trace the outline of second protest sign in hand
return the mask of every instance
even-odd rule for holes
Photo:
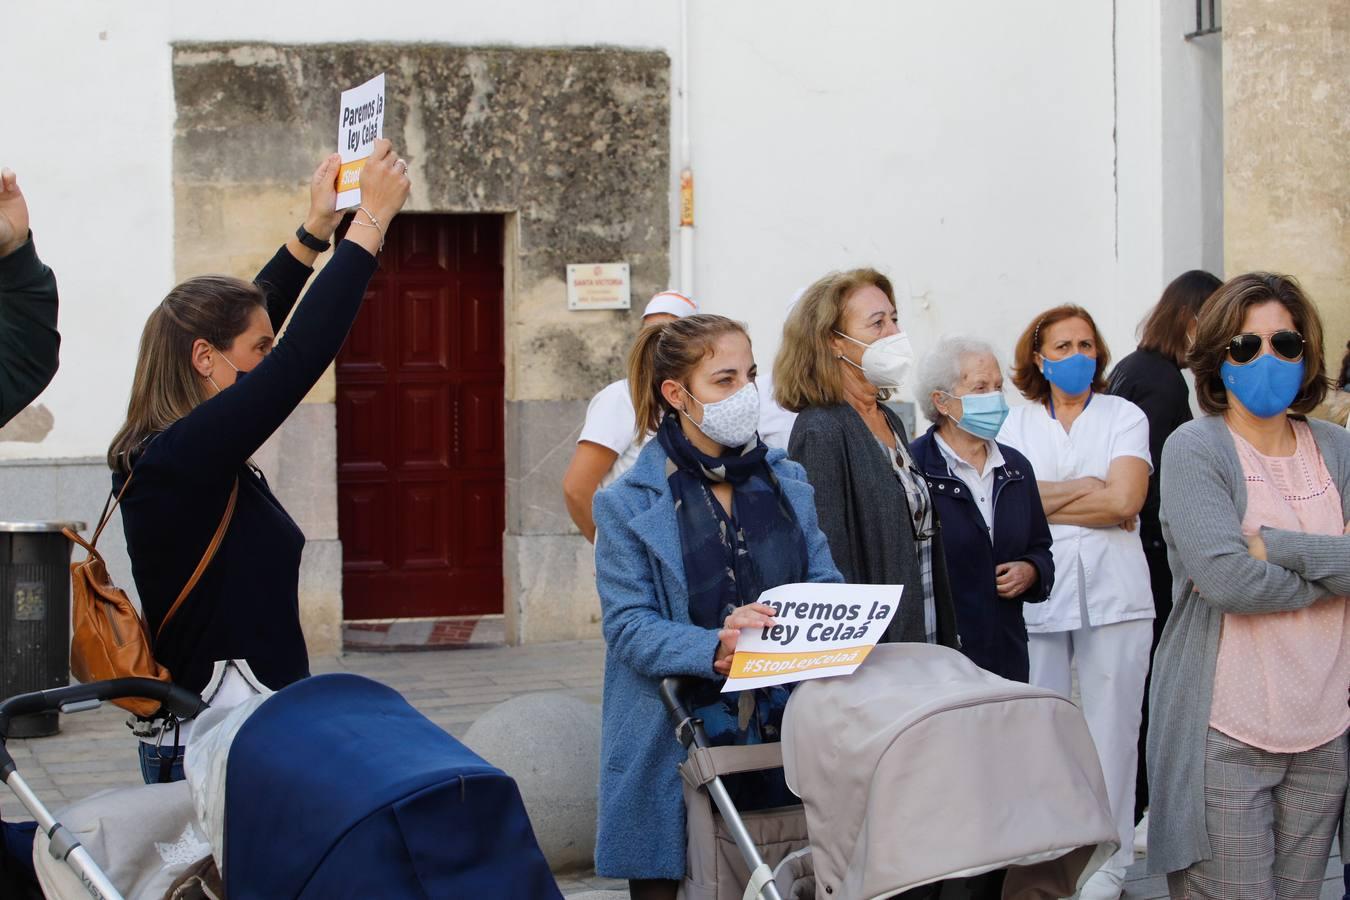
[[[803,584],[782,585],[762,593],[758,602],[774,609],[774,624],[764,627],[742,629],[723,692],[737,691],[816,678],[850,674],[860,665],[887,629],[896,612],[904,586],[898,585]]]

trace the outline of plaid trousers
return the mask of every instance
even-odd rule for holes
[[[1227,900],[1316,900],[1321,894],[1332,842],[1341,818],[1347,783],[1347,739],[1345,733],[1323,745],[1298,753],[1272,753],[1246,744],[1211,728],[1207,736],[1205,771],[1206,821],[1213,856],[1167,876],[1171,898]]]

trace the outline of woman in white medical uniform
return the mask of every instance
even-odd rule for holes
[[[1011,411],[997,439],[1023,453],[1033,465],[1052,536],[1056,583],[1047,602],[1023,605],[1029,635],[1030,683],[1070,695],[1072,670],[1076,663],[1083,710],[1098,752],[1121,837],[1121,850],[1083,887],[1082,900],[1114,900],[1121,895],[1126,867],[1133,861],[1134,799],[1142,700],[1149,659],[1154,611],[1147,565],[1137,527],[1151,469],[1148,424],[1143,412],[1129,401],[1103,393],[1109,353],[1088,311],[1066,304],[1043,313],[1029,325],[1016,344],[1014,382],[1029,403]]]

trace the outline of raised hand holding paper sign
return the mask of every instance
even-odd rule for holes
[[[385,77],[383,73],[357,87],[341,93],[338,133],[338,145],[341,161],[337,182],[338,195],[336,209],[347,209],[361,205],[359,182],[361,169],[371,153],[374,141],[382,136],[382,131],[385,102]]]
[[[816,678],[850,674],[860,665],[882,636],[895,615],[903,590],[903,585],[784,584],[763,593],[758,602],[774,609],[774,625],[742,629],[722,692],[746,690]]]

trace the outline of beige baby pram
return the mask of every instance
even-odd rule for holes
[[[818,896],[839,900],[888,897],[925,884],[1007,868],[1003,897],[1021,900],[1068,897],[1118,849],[1119,844],[1096,751],[1080,710],[1059,694],[1001,678],[981,669],[954,650],[925,644],[879,645],[852,677],[805,682],[795,691],[785,713],[783,732],[784,766],[790,788],[804,799]]]
[[[1078,707],[1055,693],[1006,680],[980,669],[955,650],[920,644],[879,645],[853,675],[804,682],[797,687],[784,715],[782,745],[707,748],[697,724],[678,706],[675,683],[663,687],[690,758],[682,764],[689,828],[688,870],[682,895],[690,900],[737,898],[855,900],[891,897],[922,885],[1008,868],[1003,897],[1021,900],[1068,897],[1119,847],[1095,748]],[[720,775],[781,764],[802,806],[740,816],[721,785]]]

